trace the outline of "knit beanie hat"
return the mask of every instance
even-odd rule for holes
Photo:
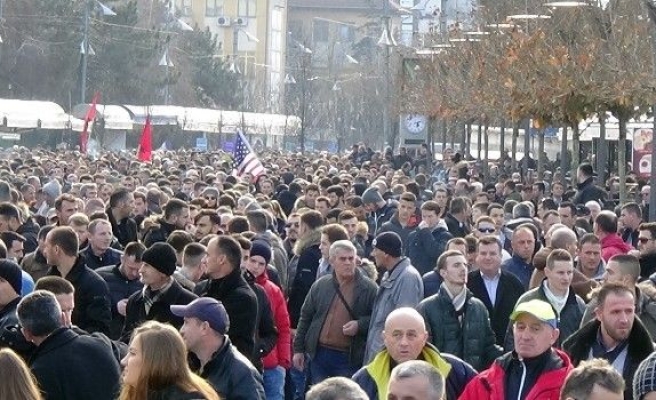
[[[176,254],[174,249],[170,244],[163,242],[155,243],[143,253],[142,260],[143,261],[162,273],[169,276],[173,275],[176,269]]]
[[[12,261],[5,259],[0,260],[0,278],[1,278],[8,282],[17,295],[20,295],[22,291],[22,271],[19,265]]]
[[[270,263],[272,255],[272,251],[270,245],[264,241],[260,240],[252,241],[252,246],[250,252],[250,256],[261,256],[265,260],[266,264]]]
[[[394,232],[384,232],[375,237],[372,243],[373,247],[393,257],[401,257],[402,253],[402,241],[399,235]]]
[[[371,187],[364,191],[362,195],[362,200],[363,204],[378,203],[385,200],[383,198],[376,187]]]
[[[656,353],[653,353],[641,362],[635,373],[633,381],[633,399],[641,399],[650,392],[656,392]]]

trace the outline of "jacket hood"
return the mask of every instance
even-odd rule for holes
[[[320,229],[316,229],[308,234],[298,239],[294,246],[294,255],[300,256],[304,250],[314,245],[319,245],[320,243],[321,233]]]

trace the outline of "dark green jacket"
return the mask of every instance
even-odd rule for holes
[[[502,354],[502,349],[495,344],[495,336],[492,330],[488,312],[484,304],[472,295],[466,287],[467,297],[464,308],[462,324],[458,319],[450,297],[444,288],[440,287],[438,293],[423,300],[418,306],[418,310],[425,320],[430,336],[429,341],[437,347],[440,352],[452,354],[463,359],[479,371],[486,369],[496,358]]]
[[[307,353],[312,358],[315,354],[319,341],[320,334],[331,305],[334,300],[339,301],[335,287],[335,273],[322,277],[313,284],[303,304],[295,338],[293,345],[294,353]],[[353,303],[349,305],[356,315],[359,327],[357,335],[352,338],[350,356],[351,366],[360,367],[363,362],[366,340],[372,311],[377,291],[377,285],[364,274],[358,266],[356,272]]]

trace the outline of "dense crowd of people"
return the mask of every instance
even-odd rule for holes
[[[244,400],[354,399],[507,400],[656,399],[656,222],[647,220],[650,186],[636,184],[636,199],[619,204],[614,195],[616,178],[599,184],[590,163],[579,164],[575,175],[511,171],[503,160],[484,169],[447,148],[438,162],[425,145],[412,157],[404,150],[375,152],[360,144],[349,154],[260,154],[266,174],[236,176],[228,154],[166,151],[145,164],[128,154],[104,153],[94,160],[73,151],[7,150],[0,166],[0,397],[15,400],[239,399]]]

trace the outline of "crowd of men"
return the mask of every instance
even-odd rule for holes
[[[131,156],[107,153],[92,161],[77,153],[16,149],[0,161],[0,347],[10,347],[27,361],[46,399],[115,399],[121,376],[121,363],[133,332],[147,320],[168,323],[180,330],[188,350],[190,366],[225,399],[473,399],[656,399],[656,222],[647,221],[650,186],[639,187],[640,198],[617,205],[611,188],[597,182],[591,165],[582,163],[571,178],[557,174],[518,173],[494,166],[486,176],[448,149],[435,164],[425,146],[415,162],[405,152],[369,154],[363,145],[348,156],[271,154],[262,157],[267,174],[233,176],[231,163],[218,153],[163,152],[150,163],[136,162]],[[58,307],[48,303],[44,290],[56,296]]]

